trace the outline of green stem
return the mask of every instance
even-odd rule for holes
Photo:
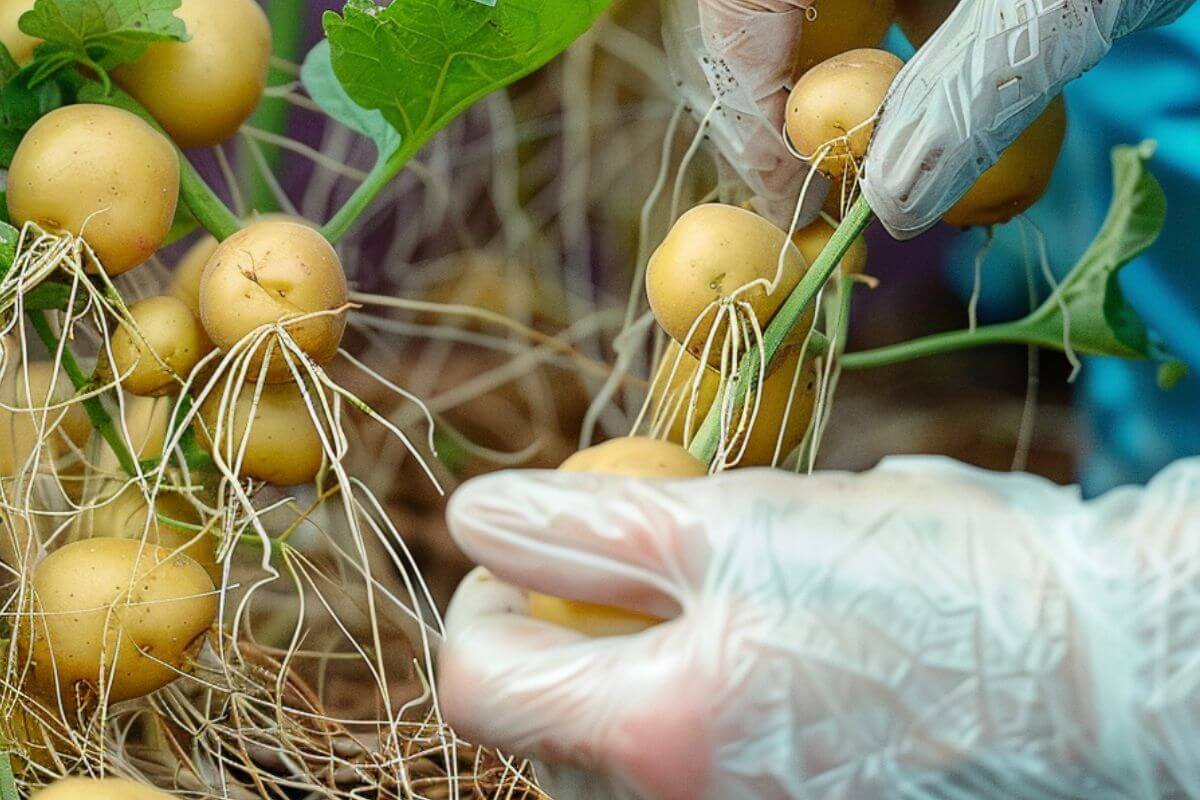
[[[138,466],[137,462],[119,433],[113,420],[98,397],[90,397],[81,401],[95,430],[102,436],[114,452],[123,471],[131,477],[138,474]],[[49,320],[44,311],[31,310],[26,312],[32,326],[47,349],[52,355],[59,352],[60,342],[50,326]],[[61,350],[61,359],[63,368],[76,391],[86,391],[90,385],[90,381],[79,366],[71,350],[64,346]]]
[[[272,34],[274,56],[292,62],[300,61],[306,33],[305,26],[308,16],[306,0],[268,0],[266,7]],[[281,98],[264,97],[250,123],[257,128],[279,134],[286,133],[291,115],[291,104]],[[260,211],[278,211],[278,204],[273,191],[259,171],[251,166],[248,170],[250,188],[251,208]],[[281,160],[281,150],[276,145],[264,144],[261,151],[271,171],[277,171]],[[268,80],[268,85],[279,85],[292,80],[292,75],[272,66]]]
[[[820,255],[807,271],[774,317],[764,333],[765,362],[769,366],[820,290],[828,281],[849,248],[871,222],[874,216],[865,198],[859,197]],[[750,389],[757,384],[758,375],[763,366],[759,350],[753,347],[742,360],[733,378],[725,389],[721,400],[714,403],[689,449],[692,454],[706,463],[711,463],[717,454],[722,437],[721,422],[721,411],[728,401],[725,396],[732,391],[732,407],[740,406]]]
[[[20,800],[11,761],[11,754],[6,750],[0,750],[0,800]]]
[[[367,209],[373,201],[403,169],[415,153],[415,148],[403,144],[400,149],[387,158],[381,158],[372,169],[367,177],[346,202],[320,231],[330,242],[335,243],[348,233],[354,224]]]
[[[1023,331],[1022,321],[982,327],[974,330],[962,330],[933,335],[889,346],[844,355],[841,361],[842,368],[850,370],[876,368],[961,350],[999,344],[1039,344]]]

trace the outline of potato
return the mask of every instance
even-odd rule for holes
[[[36,791],[31,795],[31,800],[174,800],[172,795],[154,788],[117,777],[99,778],[70,777],[61,779],[50,785]]]
[[[19,775],[24,774],[31,763],[52,770],[56,769],[55,756],[68,765],[79,758],[80,753],[78,745],[60,719],[56,708],[51,710],[42,709],[27,699],[28,705],[16,705],[6,717],[0,718],[0,741],[4,742],[11,758],[14,772]]]
[[[178,550],[202,566],[216,585],[220,583],[222,572],[216,556],[217,538],[214,531],[192,531],[173,526],[159,519],[159,515],[189,525],[200,526],[203,521],[201,514],[187,498],[179,493],[163,491],[154,499],[153,510],[138,486],[111,483],[79,518],[81,538],[122,538],[148,541],[172,551]]]
[[[811,267],[820,256],[835,232],[835,228],[823,219],[818,219],[808,226],[797,231],[793,236],[793,241],[801,253],[805,263]],[[865,239],[861,235],[850,244],[840,263],[841,275],[861,275],[865,270],[868,258],[868,251]]]
[[[959,0],[896,0],[896,21],[910,43],[916,48],[923,46],[955,9]]]
[[[1067,120],[1065,102],[1060,94],[1048,107],[1001,155],[997,163],[983,173],[972,187],[944,216],[944,222],[959,227],[984,226],[1005,223],[1029,209],[1046,193],[1065,139]]]
[[[264,92],[272,49],[271,31],[267,17],[255,0],[184,0],[175,14],[186,23],[189,41],[152,44],[140,60],[114,70],[114,79],[146,108],[182,148],[213,147],[234,135],[256,108]]]
[[[779,266],[780,253],[784,252],[782,273],[775,290],[771,294],[763,284],[741,292],[737,299],[748,303],[760,326],[765,328],[807,269],[799,250],[787,241],[786,233],[752,212],[731,205],[705,204],[692,209],[679,219],[649,261],[646,278],[647,295],[655,317],[665,331],[700,358],[717,316],[711,308],[689,340],[688,335],[694,323],[714,301],[730,297],[738,290],[758,280],[773,281]],[[721,340],[716,340],[710,352],[710,364],[719,365],[721,357]]]
[[[705,477],[708,473],[707,466],[677,444],[643,437],[627,437],[612,440],[574,454],[559,467],[563,471],[621,475],[640,478],[662,478],[679,479]],[[648,629],[662,620],[638,613],[591,603],[562,599],[531,592],[529,598],[529,612],[534,618],[572,629],[592,637],[630,635]]]
[[[501,256],[484,252],[472,252],[453,257],[456,262],[444,277],[426,286],[421,299],[426,302],[448,305],[463,305],[477,308],[525,323],[547,322],[561,325],[566,323],[565,314],[566,300],[560,287],[553,286],[528,266],[508,264]],[[495,329],[494,324],[461,315],[436,312],[420,312],[419,319],[426,324],[451,325],[470,330]]]
[[[34,7],[34,0],[0,0],[0,42],[6,47],[16,63],[22,66],[32,60],[35,47],[42,41],[25,33],[19,29],[19,17]]]
[[[34,222],[46,229],[62,230],[86,239],[109,276],[119,275],[144,262],[159,249],[171,229],[179,192],[180,166],[177,152],[166,138],[140,118],[124,110],[102,105],[82,104],[59,108],[42,117],[26,134],[18,146],[8,174],[8,209],[15,225]]]
[[[241,468],[241,475],[265,481],[278,486],[291,486],[309,482],[315,478],[322,464],[324,451],[320,435],[299,389],[295,384],[265,385],[254,414]],[[220,432],[219,449],[230,466],[242,450],[242,444],[255,393],[255,384],[246,383],[241,387],[232,421],[233,439],[229,440],[230,420]],[[211,397],[203,407],[202,414],[209,436],[217,436],[219,402]],[[319,412],[320,406],[314,398],[314,404]]]
[[[49,459],[71,452],[71,446],[84,447],[92,431],[90,420],[81,403],[74,403],[65,409],[55,408],[45,411],[51,383],[56,387],[48,405],[62,403],[74,396],[74,390],[66,374],[60,370],[56,379],[54,365],[49,362],[31,362],[25,367],[19,363],[9,363],[0,386],[0,399],[7,408],[0,408],[0,477],[12,477],[22,470],[38,444],[43,425],[47,426],[44,444]]]
[[[156,398],[127,396],[124,405],[124,428],[117,420],[118,431],[123,437],[128,434],[128,442],[135,457],[140,460],[156,459],[162,456],[172,412],[172,401],[167,398]],[[109,447],[101,447],[97,460],[97,469],[103,473],[116,473],[120,471],[119,463]]]
[[[200,284],[203,272],[219,245],[218,241],[210,235],[205,235],[199,239],[186,251],[177,264],[172,276],[169,293],[185,303],[195,318],[200,319]],[[281,213],[255,215],[250,221],[289,221],[313,227],[312,223],[300,217]]]
[[[778,357],[764,383],[763,394],[739,467],[773,466],[778,442],[780,459],[784,458],[803,441],[811,422],[815,404],[817,377],[812,362],[806,363],[797,375],[800,347],[795,347]],[[695,401],[690,434],[694,437],[716,399],[720,388],[720,374],[709,368],[705,369],[698,389],[693,389],[696,372],[701,364],[685,352],[680,358],[678,347],[671,346],[666,352],[659,370],[660,379],[654,390],[654,413],[673,416],[667,435],[669,440],[684,446],[691,444],[685,437],[689,405]],[[730,430],[730,437],[746,436],[746,431]],[[734,410],[735,421],[740,415],[740,408]],[[742,445],[739,439],[732,452]]]
[[[216,617],[218,601],[206,570],[190,558],[166,548],[129,539],[94,538],[69,544],[49,555],[34,568],[31,581],[33,609],[27,629],[20,631],[17,640],[23,661],[28,659],[30,684],[50,696],[60,690],[64,702],[73,703],[77,686],[86,685],[99,694],[102,680],[110,703],[142,696],[167,685],[189,666]]]
[[[212,344],[199,321],[193,316],[184,302],[172,296],[156,296],[138,302],[128,308],[134,328],[127,324],[120,325],[113,334],[110,342],[112,358],[123,388],[132,394],[151,397],[177,394],[199,361],[212,350]]]
[[[858,49],[835,56],[813,67],[798,80],[789,97],[786,110],[786,130],[792,144],[801,155],[812,160],[819,170],[834,179],[839,179],[848,172],[853,176],[857,174],[855,165],[864,160],[874,129],[874,118],[903,63],[899,58],[882,50]],[[817,158],[826,146],[829,150],[817,164]]]
[[[292,222],[265,220],[251,224],[222,243],[205,267],[200,288],[200,313],[205,330],[216,345],[226,351],[256,329],[302,315],[341,308],[347,303],[348,289],[341,263],[332,246],[315,229]],[[335,315],[325,315],[286,325],[286,329],[299,348],[321,365],[335,357],[346,325],[345,312]],[[275,383],[289,381],[293,378],[282,355],[276,353],[268,367],[268,381]],[[257,381],[258,369],[269,345],[262,346],[255,357],[248,378]]]
[[[880,46],[891,24],[895,8],[895,0],[817,0],[812,6],[816,13],[815,19],[804,22],[797,58],[798,71],[803,72],[834,56],[851,50]]]

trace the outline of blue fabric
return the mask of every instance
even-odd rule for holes
[[[1111,194],[1110,147],[1152,138],[1159,144],[1152,168],[1166,190],[1169,203],[1167,229],[1149,253],[1123,271],[1122,285],[1130,302],[1162,337],[1170,350],[1190,364],[1193,374],[1171,393],[1157,389],[1155,366],[1107,359],[1090,359],[1085,367],[1080,396],[1088,420],[1081,479],[1090,494],[1123,484],[1144,482],[1172,460],[1200,453],[1200,269],[1200,240],[1196,237],[1200,215],[1200,8],[1198,4],[1174,25],[1122,39],[1100,66],[1067,88],[1070,125],[1066,146],[1049,193],[1028,215],[1046,235],[1049,263],[1058,274],[1065,272],[1085,248],[1103,220]],[[1022,313],[1027,306],[1020,226],[1014,222],[998,233],[984,275],[982,318],[1009,319]],[[974,258],[985,237],[979,232],[955,244],[949,275],[967,295],[972,290]]]

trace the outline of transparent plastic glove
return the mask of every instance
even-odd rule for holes
[[[790,224],[801,187],[808,174],[807,167],[788,152],[782,136],[783,121],[805,15],[810,13],[815,0],[664,0],[664,42],[673,73],[684,100],[698,118],[706,118],[706,133],[759,202],[759,210],[781,226]],[[805,223],[816,217],[827,190],[827,182],[814,175],[800,222]]]
[[[538,760],[547,789],[558,800],[640,797],[667,800],[810,798],[1024,798],[1154,799],[1200,795],[1200,460],[1178,464],[1144,490],[1123,490],[1086,505],[1076,493],[1027,476],[984,473],[942,459],[892,460],[869,474],[798,477],[782,471],[747,471],[701,482],[663,483],[565,473],[506,473],[470,482],[451,500],[449,521],[456,541],[485,566],[464,583],[451,606],[439,673],[443,712],[463,736]],[[591,640],[526,616],[526,594],[514,586],[675,618],[636,636]]]
[[[895,238],[913,237],[935,224],[1016,137],[1035,120],[1065,85],[1096,65],[1108,53],[1114,41],[1130,33],[1172,21],[1191,5],[1191,0],[1038,0],[962,0],[955,11],[898,76],[879,120],[866,163],[863,190],[871,206]]]

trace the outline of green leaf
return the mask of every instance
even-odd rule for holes
[[[36,82],[36,69],[32,66],[23,69],[4,83],[0,91],[0,166],[8,167],[22,138],[29,128],[47,113],[60,107],[67,101],[62,88],[57,81]]]
[[[15,259],[20,232],[17,228],[3,221],[0,225],[0,275],[6,275]]]
[[[0,42],[0,87],[5,84],[19,73],[20,67],[13,58],[7,46]]]
[[[182,41],[187,38],[185,24],[174,15],[182,0],[37,0],[33,8],[20,17],[21,31],[45,41],[35,49],[35,66],[39,80],[68,64],[79,62],[105,70],[138,60],[150,45],[159,42]]]
[[[1157,355],[1154,338],[1134,308],[1128,304],[1119,284],[1119,271],[1145,251],[1156,241],[1166,221],[1166,198],[1161,186],[1145,165],[1155,152],[1152,141],[1136,146],[1123,146],[1113,149],[1114,193],[1107,218],[1092,244],[1052,295],[1037,311],[1019,325],[1021,330],[1039,343],[1061,349],[1068,330],[1072,349],[1081,353],[1146,359]]]
[[[351,98],[334,73],[331,61],[331,50],[328,40],[322,40],[307,55],[301,69],[301,81],[310,98],[317,103],[327,115],[349,128],[371,139],[377,146],[381,160],[391,156],[400,146],[401,138],[396,129],[391,126],[380,111],[363,108]]]
[[[503,0],[492,7],[473,0],[396,0],[382,9],[372,0],[348,0],[342,13],[326,12],[323,21],[331,49],[332,68],[351,99],[362,108],[377,110],[401,135],[406,153],[414,153],[448,123],[482,97],[525,76],[548,62],[588,29],[612,0]]]
[[[67,284],[51,281],[42,283],[26,292],[24,296],[24,308],[28,311],[58,311],[65,310],[70,302],[72,287]]]

